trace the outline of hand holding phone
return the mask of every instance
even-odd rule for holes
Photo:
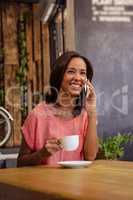
[[[88,80],[86,79],[84,87],[86,97],[88,97],[90,93],[90,88],[88,82]]]
[[[89,80],[86,80],[85,83],[84,87],[85,91],[86,99],[86,109],[89,111],[96,110],[96,95],[95,90],[92,84]]]

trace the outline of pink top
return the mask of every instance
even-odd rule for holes
[[[54,111],[55,111],[54,107],[50,104],[46,104],[45,102],[42,102],[35,107],[32,112],[30,112],[28,116],[23,125],[22,130],[25,140],[30,149],[34,151],[36,151],[42,148],[45,144],[47,139],[52,137],[61,138],[64,136],[69,135],[78,134],[80,139],[79,146],[76,150],[72,151],[66,151],[62,150],[57,152],[46,159],[46,158],[42,160],[42,164],[47,164],[52,165],[57,164],[58,161],[73,160],[82,160],[83,158],[83,145],[87,127],[88,123],[88,119],[86,111],[82,111],[80,115],[74,118],[65,119],[55,115]]]

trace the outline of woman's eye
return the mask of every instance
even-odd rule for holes
[[[82,75],[86,76],[86,72],[81,72],[81,76]]]
[[[67,73],[70,74],[74,74],[78,73],[82,76],[86,76],[86,72],[84,71],[79,72],[72,70],[68,70]]]
[[[74,71],[70,70],[66,72],[72,74],[75,73]]]

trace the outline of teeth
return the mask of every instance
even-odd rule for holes
[[[80,88],[80,85],[76,84],[72,84],[70,85],[76,88]]]

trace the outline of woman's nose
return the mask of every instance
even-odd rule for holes
[[[81,73],[77,73],[74,75],[74,79],[77,81],[81,81],[84,85],[85,83],[87,78],[85,78],[87,77],[80,74]]]
[[[77,80],[82,80],[82,76],[78,73],[75,73],[74,78]]]

